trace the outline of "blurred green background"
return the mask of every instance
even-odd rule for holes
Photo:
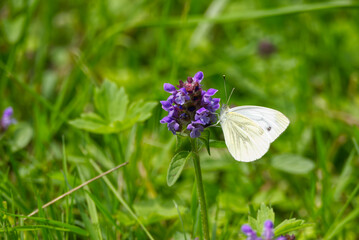
[[[241,239],[240,226],[247,222],[248,213],[263,203],[271,205],[276,213],[276,225],[286,218],[300,218],[313,225],[297,232],[297,239],[357,239],[359,214],[358,181],[359,149],[356,143],[359,138],[359,98],[358,94],[359,68],[359,4],[354,1],[265,1],[204,0],[192,1],[122,1],[6,0],[0,2],[0,111],[12,105],[18,122],[0,140],[0,200],[7,202],[7,212],[24,215],[97,174],[91,159],[104,171],[122,162],[129,161],[129,165],[108,176],[117,191],[126,201],[155,239],[182,239],[182,224],[172,200],[177,202],[183,220],[184,230],[193,237],[199,236],[196,210],[192,203],[194,172],[190,163],[172,188],[166,185],[167,168],[174,153],[176,139],[159,120],[166,115],[158,103],[147,121],[117,133],[100,135],[74,128],[68,122],[94,109],[93,98],[94,89],[107,79],[124,88],[131,103],[139,99],[158,102],[167,98],[168,94],[163,91],[163,83],[168,82],[174,85],[199,71],[205,72],[204,87],[220,89],[216,96],[226,103],[222,75],[226,75],[227,90],[235,89],[229,105],[257,105],[278,109],[292,121],[287,130],[272,145],[268,153],[260,160],[250,163],[236,162],[224,148],[213,149],[210,157],[204,150],[201,156],[211,227],[217,239]],[[31,227],[29,231],[11,231],[5,236],[47,239],[147,239],[146,234],[119,201],[106,182],[99,180],[39,213],[39,217],[76,225],[86,230],[87,236],[61,230]],[[221,129],[212,128],[211,139],[223,140]],[[25,224],[36,225],[40,223],[35,220],[26,220]],[[2,233],[7,225],[2,221]]]

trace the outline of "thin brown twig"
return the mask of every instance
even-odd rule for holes
[[[119,165],[97,176],[85,182],[78,186],[63,194],[47,203],[42,206],[42,210],[43,209],[49,206],[59,200],[83,187],[96,180],[118,169],[128,164],[130,162],[126,162],[124,163]],[[34,215],[39,212],[39,209],[36,209],[28,215],[26,216],[29,217],[30,217]],[[24,218],[25,221],[28,218]]]

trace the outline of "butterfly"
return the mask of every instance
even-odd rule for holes
[[[256,106],[243,106],[230,108],[226,105],[222,107],[219,119],[224,135],[226,145],[232,156],[238,161],[250,162],[261,158],[268,150],[270,145],[288,126],[290,122],[288,118],[283,114],[276,110],[264,107]]]

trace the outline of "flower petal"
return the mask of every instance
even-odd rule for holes
[[[274,226],[273,222],[270,220],[266,220],[264,224],[264,228],[263,233],[262,235],[265,240],[269,239],[271,240],[274,236],[274,232],[273,228]]]
[[[176,92],[176,88],[171,84],[167,83],[164,83],[164,90],[167,92],[172,93]]]
[[[203,107],[199,109],[196,111],[196,114],[200,114],[204,112],[209,111]]]
[[[11,117],[13,114],[13,108],[11,107],[9,107],[5,109],[3,114],[3,118],[5,115],[7,117]]]
[[[200,71],[196,73],[193,78],[194,81],[199,82],[203,79],[204,75],[202,71]]]
[[[205,94],[205,95],[210,96],[212,96],[219,90],[211,88],[209,89],[208,89],[206,93]]]
[[[252,234],[254,231],[253,230],[249,225],[245,224],[241,227],[242,232],[245,234]]]
[[[180,125],[174,120],[173,120],[166,126],[168,126],[168,130],[169,130],[175,135],[176,133],[179,129]]]
[[[11,107],[9,107],[5,109],[2,116],[0,120],[0,131],[2,127],[3,130],[7,130],[10,125],[16,122],[15,119],[12,118],[13,112],[13,108]]]
[[[160,101],[161,105],[162,103],[162,108],[167,111],[168,111],[172,108],[172,104],[168,101]]]
[[[164,118],[160,120],[160,123],[164,124],[165,123],[170,123],[173,119],[171,117],[167,116],[165,117]]]
[[[267,228],[272,229],[274,226],[273,222],[270,220],[266,220],[264,223],[264,227]]]

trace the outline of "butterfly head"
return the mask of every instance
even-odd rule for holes
[[[219,118],[220,122],[222,122],[226,119],[227,113],[228,113],[230,108],[229,107],[227,104],[223,104],[221,107]]]

